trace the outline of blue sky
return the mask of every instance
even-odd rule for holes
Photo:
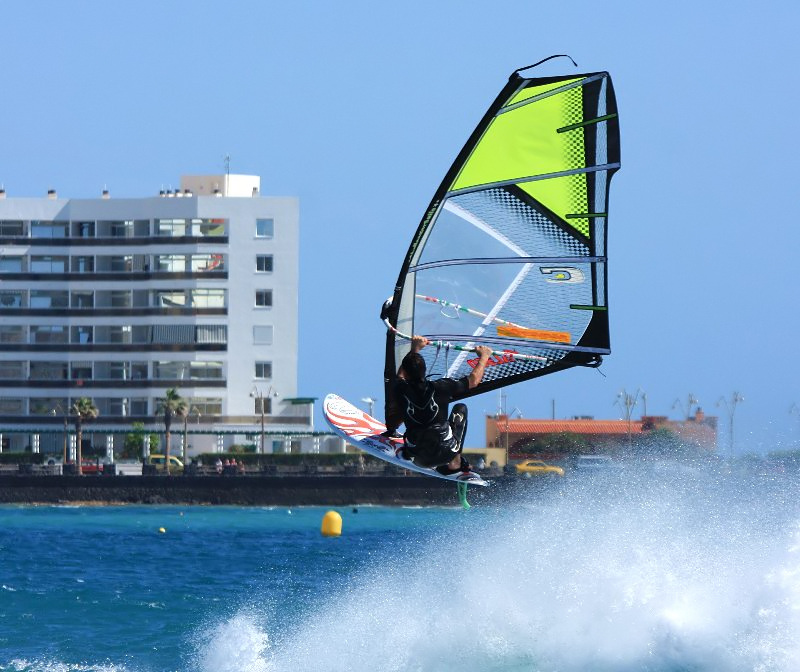
[[[583,71],[609,70],[615,82],[622,131],[622,166],[612,185],[609,227],[609,298],[613,350],[600,371],[577,369],[507,388],[507,406],[531,417],[549,417],[554,399],[557,418],[587,413],[602,418],[622,416],[615,400],[620,390],[647,392],[647,413],[681,417],[673,402],[694,393],[707,413],[721,415],[721,444],[726,447],[728,417],[717,401],[738,391],[746,399],[736,410],[736,449],[758,451],[796,446],[800,439],[800,415],[788,411],[800,398],[800,365],[793,349],[800,328],[796,275],[800,230],[795,213],[796,169],[800,5],[794,2],[683,2],[657,3],[410,1],[403,3],[230,1],[49,2],[16,0],[4,3],[1,33],[3,46],[0,180],[10,196],[40,196],[53,187],[64,197],[96,197],[105,186],[113,196],[148,196],[178,183],[181,174],[222,172],[224,155],[231,155],[231,172],[262,175],[262,193],[301,198],[300,395],[321,397],[332,390],[352,400],[382,395],[384,327],[377,318],[381,303],[390,295],[413,230],[450,163],[512,70],[552,54],[569,53]],[[498,410],[498,392],[471,399],[470,445],[482,443],[484,415]],[[547,75],[570,64],[562,60],[540,72]]]

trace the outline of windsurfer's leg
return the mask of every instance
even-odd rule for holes
[[[454,405],[451,413],[448,419],[454,437],[456,441],[455,453],[452,459],[448,463],[437,468],[440,473],[447,475],[464,471],[470,471],[471,467],[469,463],[462,454],[464,440],[466,435],[467,425],[467,407],[462,402]]]
[[[453,406],[452,411],[448,420],[451,426],[455,438],[458,444],[459,453],[463,448],[463,443],[466,436],[468,411],[466,405],[462,403],[458,403]]]
[[[471,466],[464,456],[460,452],[448,463],[435,468],[436,470],[443,475],[449,475],[460,472],[466,472],[471,470]]]

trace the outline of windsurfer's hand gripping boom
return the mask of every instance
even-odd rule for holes
[[[478,361],[468,377],[468,384],[470,389],[476,387],[482,380],[488,360],[495,352],[487,346],[479,345],[474,348],[479,357]],[[417,353],[431,342],[425,336],[415,335],[411,339],[411,353]],[[399,378],[406,379],[401,364],[397,374]]]

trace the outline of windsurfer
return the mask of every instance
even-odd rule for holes
[[[478,360],[469,375],[458,379],[444,378],[432,381],[426,380],[426,364],[419,352],[430,342],[424,336],[413,336],[411,343],[411,350],[403,359],[387,401],[386,421],[387,429],[386,435],[393,435],[401,423],[406,425],[404,456],[421,466],[432,467],[444,475],[470,470],[470,465],[461,454],[467,427],[467,406],[462,403],[455,404],[452,412],[448,417],[448,406],[453,399],[463,396],[466,391],[477,386],[482,380],[488,359],[493,351],[487,346],[476,346]]]

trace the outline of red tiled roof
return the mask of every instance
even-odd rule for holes
[[[517,434],[548,434],[568,432],[572,433],[602,435],[600,434],[616,435],[627,434],[629,430],[629,423],[625,420],[545,420],[511,419],[507,421],[503,418],[499,419],[489,418],[487,422],[493,422],[497,432],[503,434],[507,432]],[[630,434],[642,434],[641,421],[630,421]]]

